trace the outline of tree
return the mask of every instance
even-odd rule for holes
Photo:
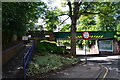
[[[114,37],[117,38],[118,41],[120,41],[120,23],[118,23],[117,28],[117,33],[115,34],[118,34]],[[120,22],[119,20],[118,22]]]
[[[95,21],[96,15],[81,15],[80,19],[79,20],[80,22],[78,23],[81,23],[77,25],[77,31],[86,31],[84,30],[89,31],[99,31],[99,27],[96,26],[96,19]]]
[[[115,31],[116,29],[116,20],[114,16],[104,15],[99,15],[98,18],[97,25],[100,29],[100,31]]]
[[[69,13],[68,14],[71,20],[71,52],[73,55],[74,57],[76,53],[76,30],[77,20],[83,15],[97,14],[102,15],[110,15],[114,13],[115,13],[116,9],[115,11],[115,4],[118,2],[82,2],[82,0],[81,1],[75,0],[73,2],[73,3],[69,0],[67,0],[67,1],[69,8]],[[109,24],[108,26],[110,26]]]
[[[45,20],[45,28],[49,31],[54,31],[57,27],[57,26],[60,22],[58,15],[59,15],[59,10],[57,9],[53,9],[55,10],[49,10],[46,12],[44,20]]]
[[[92,31],[92,30],[95,31],[115,31],[116,29],[116,15],[119,14],[119,4],[120,2],[82,2],[82,0],[78,1],[79,0],[75,0],[73,1],[67,0],[67,5],[69,6],[69,10],[67,13],[67,11],[64,13],[63,11],[63,15],[68,15],[70,17],[71,21],[71,37],[72,35],[71,40],[71,54],[72,52],[73,56],[75,56],[76,50],[76,30],[79,31],[85,30]]]
[[[70,32],[70,24],[65,24],[67,25],[63,25],[60,31],[61,32]]]
[[[117,19],[117,39],[119,42],[120,45],[120,9],[119,11],[120,7],[119,4],[120,6],[120,2],[118,3],[117,3],[116,7]]]
[[[21,36],[25,34],[27,30],[29,30],[33,28],[34,28],[34,23],[37,22],[38,17],[42,17],[44,15],[45,9],[46,8],[47,8],[46,4],[43,2],[37,2],[39,3],[31,2],[25,2],[27,3],[21,2],[3,2],[2,5],[2,27],[3,25],[2,31],[3,39],[2,37],[3,45],[9,44],[13,42],[15,42],[11,40],[14,35],[16,35],[17,36],[19,40],[21,40]]]

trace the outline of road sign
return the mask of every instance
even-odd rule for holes
[[[22,40],[28,40],[28,36],[22,36]]]
[[[84,39],[89,39],[90,35],[91,34],[87,31],[84,31],[82,35]]]
[[[45,37],[50,37],[50,35],[45,35]]]

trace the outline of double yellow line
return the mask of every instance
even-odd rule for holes
[[[103,80],[105,79],[108,73],[108,68],[106,66],[102,65],[106,70],[106,71],[102,79]]]

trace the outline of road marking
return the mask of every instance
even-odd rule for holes
[[[106,66],[102,66],[106,69],[106,72],[103,77],[102,80],[104,80],[108,73],[108,68]]]

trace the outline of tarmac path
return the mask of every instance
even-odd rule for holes
[[[107,79],[112,80],[120,80],[120,60],[119,55],[104,55],[100,56],[102,55],[96,55],[98,56],[91,55],[93,56],[87,56],[87,61],[90,62],[97,63],[104,66],[106,68],[102,71],[104,71],[104,76],[102,73],[103,76],[102,77],[106,78],[104,79],[107,80],[105,79],[109,80]],[[84,60],[85,62],[84,56],[79,56],[83,62]],[[101,76],[99,77],[101,78]]]

